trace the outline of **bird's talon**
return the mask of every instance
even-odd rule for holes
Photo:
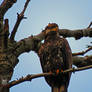
[[[61,72],[63,72],[63,69],[61,69]]]
[[[59,74],[59,69],[57,69],[56,72],[56,74]]]

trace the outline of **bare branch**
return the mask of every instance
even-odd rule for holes
[[[28,75],[25,77],[23,77],[17,80],[15,80],[11,82],[6,85],[0,85],[1,86],[5,87],[9,87],[9,88],[21,83],[26,81],[30,81],[35,78],[46,76],[53,75],[50,73],[42,73],[38,74]]]
[[[16,43],[16,47],[15,51],[17,52],[16,55],[17,57],[22,54],[22,53],[31,51],[32,49],[34,51],[39,48],[39,47],[41,43],[40,43],[44,38],[44,32],[41,32],[41,33],[35,36],[31,36],[27,38],[23,39]]]
[[[86,50],[81,52],[71,54],[74,56],[81,55],[87,54],[86,53],[91,50],[92,50],[92,47],[90,47]]]
[[[73,68],[65,70],[63,73],[72,72],[83,71],[81,70],[91,69],[92,67],[92,65],[90,65],[88,66],[76,68]]]
[[[23,11],[19,14],[22,16],[23,16],[25,11],[26,11],[28,5],[30,1],[31,0],[26,0],[26,3],[25,3]]]
[[[14,38],[16,34],[18,28],[20,24],[21,20],[22,22],[22,19],[26,18],[24,16],[24,14],[26,10],[30,0],[26,0],[26,3],[25,3],[23,11],[19,14],[17,12],[17,20],[15,25],[11,33],[10,39],[13,40],[14,40]]]
[[[78,66],[76,67],[81,67],[85,66],[92,65],[92,55],[83,57],[73,56],[73,65]]]
[[[15,80],[5,85],[1,85],[1,86],[10,88],[11,87],[12,87],[26,81],[32,81],[30,80],[37,78],[42,77],[46,76],[44,77],[49,76],[56,76],[56,74],[54,73],[41,73],[39,74],[28,75],[25,77],[23,77],[17,80]],[[92,65],[88,65],[90,66],[87,66],[79,68],[72,68],[65,70],[59,74],[61,74],[71,72],[75,72],[84,70],[92,68]]]
[[[4,26],[4,27],[2,31],[0,33],[0,45],[1,49],[0,47],[0,52],[2,52],[6,50],[8,45],[8,40],[9,32],[9,28],[8,19],[5,19],[4,23],[5,21]]]
[[[10,8],[11,8],[14,3],[16,3],[17,0],[4,0],[0,6],[0,19],[3,18],[3,17],[8,10]]]
[[[84,29],[74,30],[63,29],[59,29],[60,36],[61,35],[64,37],[74,37],[76,40],[81,38],[82,37],[92,37],[92,28],[86,28],[88,29]]]
[[[92,22],[91,22],[87,28],[90,28],[92,26]]]

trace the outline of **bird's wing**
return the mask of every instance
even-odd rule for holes
[[[62,48],[63,54],[62,52],[63,56],[63,57],[65,64],[66,69],[72,68],[72,54],[71,49],[69,45],[67,40],[64,38],[63,39],[63,44]]]
[[[72,54],[71,49],[69,45],[67,40],[64,38],[63,39],[63,43],[62,50],[63,54],[62,52],[63,60],[65,65],[63,66],[65,66],[65,70],[71,68],[72,68]],[[67,87],[68,87],[71,75],[71,72],[70,72],[66,74],[67,78],[67,84],[66,82]]]

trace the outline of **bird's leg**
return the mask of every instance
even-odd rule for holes
[[[56,75],[61,74],[63,71],[63,69],[56,69],[54,72],[50,71],[48,72],[51,74],[55,73],[54,74]]]
[[[56,71],[56,74],[60,74],[58,73],[60,72],[58,68]]]
[[[63,69],[56,69],[56,73],[55,71],[56,75],[57,75],[62,73],[63,71]]]
[[[63,69],[61,69],[61,72],[63,72]]]

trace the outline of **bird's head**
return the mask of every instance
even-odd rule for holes
[[[58,33],[58,29],[59,29],[57,24],[55,23],[49,23],[45,28],[45,34],[47,35],[52,33],[53,35],[53,33],[56,34]]]

